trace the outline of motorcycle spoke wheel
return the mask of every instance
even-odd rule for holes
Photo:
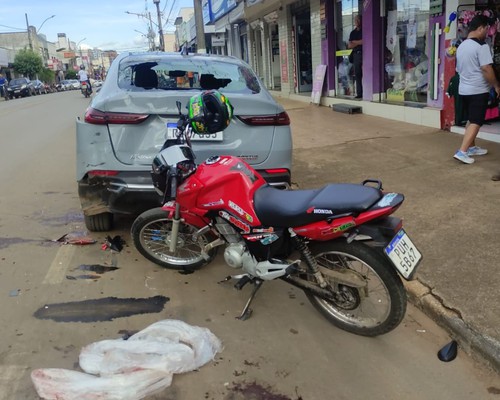
[[[209,252],[210,260],[205,260],[202,255],[202,249],[209,241],[208,235],[200,235],[196,241],[193,238],[194,233],[198,231],[198,228],[182,222],[179,229],[175,252],[170,251],[172,225],[172,221],[168,219],[166,213],[160,209],[153,209],[142,214],[137,218],[132,227],[132,236],[136,247],[142,255],[160,266],[171,269],[197,268],[210,261],[216,253],[213,251]]]
[[[343,285],[339,285],[333,301],[328,301],[307,293],[308,298],[317,309],[335,325],[347,331],[364,336],[377,336],[393,330],[402,320],[405,314],[407,302],[405,290],[399,277],[388,260],[384,260],[375,250],[361,243],[355,242],[348,244],[344,242],[335,242],[317,246],[313,253],[318,265],[328,268],[346,268],[355,272],[366,281],[366,288],[356,288]],[[332,287],[335,283],[329,282]]]

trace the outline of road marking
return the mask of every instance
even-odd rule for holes
[[[0,366],[0,400],[11,400],[16,398],[16,396],[19,384],[25,373],[28,367],[22,366],[13,365],[9,366]]]
[[[75,252],[75,247],[71,245],[62,245],[59,249],[43,281],[44,284],[57,284],[62,282],[65,276],[68,267],[73,256]]]

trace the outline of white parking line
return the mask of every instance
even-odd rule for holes
[[[22,366],[13,365],[9,366],[0,366],[0,400],[10,400],[18,398],[16,396],[19,384],[25,373],[28,367]]]
[[[65,277],[65,275],[71,260],[75,252],[75,247],[71,245],[62,245],[59,249],[42,283],[47,284],[57,284],[62,282]]]

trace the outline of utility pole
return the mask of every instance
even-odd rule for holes
[[[165,51],[164,42],[163,32],[162,27],[161,15],[160,13],[159,6],[160,0],[153,0],[154,4],[156,5],[157,13],[158,25],[159,35],[159,39],[160,51]]]
[[[27,13],[25,13],[26,23],[27,27],[27,31],[29,44],[30,49],[33,50],[33,47],[31,37],[29,24],[28,19]]]
[[[197,53],[206,53],[205,35],[204,28],[201,0],[193,0],[195,18],[196,30]]]

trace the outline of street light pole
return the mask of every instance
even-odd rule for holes
[[[37,32],[39,32],[43,26],[46,21],[55,17],[57,15],[53,15],[45,19],[37,30]]]
[[[160,45],[160,50],[165,52],[164,41],[162,26],[161,16],[160,12],[159,7],[160,0],[153,0],[154,4],[156,5],[158,22],[159,35]]]
[[[29,24],[28,19],[27,13],[25,13],[26,23],[27,27],[27,31],[29,44],[30,49],[33,50],[33,47],[31,37]]]
[[[87,39],[85,38],[82,39],[78,42],[76,46],[79,51],[82,64],[83,64],[83,59],[81,49],[81,47],[79,47],[80,43],[85,40]]]

